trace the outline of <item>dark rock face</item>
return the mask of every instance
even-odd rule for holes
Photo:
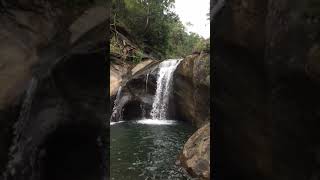
[[[320,144],[318,136],[319,121],[319,95],[320,85],[318,76],[319,72],[317,60],[319,37],[319,4],[312,0],[302,1],[274,0],[262,1],[228,1],[225,7],[215,18],[214,50],[213,55],[215,69],[214,86],[214,98],[216,126],[215,130],[217,143],[215,164],[217,179],[298,179],[319,179],[318,148]]]
[[[180,156],[181,165],[187,170],[190,175],[202,179],[210,179],[210,122],[210,98],[210,63],[209,54],[203,53],[191,55],[182,60],[175,72],[173,80],[174,80],[173,89],[175,99],[172,104],[176,112],[177,119],[185,120],[191,122],[199,128],[189,139],[185,145],[181,155]]]
[[[108,16],[107,8],[98,5],[93,7],[85,6],[73,11],[54,4],[35,0],[26,5],[23,0],[7,3],[6,11],[0,13],[0,36],[2,37],[0,54],[3,58],[0,61],[0,118],[1,129],[0,138],[0,173],[8,179],[51,179],[47,177],[59,179],[99,179],[106,174],[107,154],[100,149],[106,149],[108,131],[105,118],[109,108],[105,103],[108,96],[107,70],[105,58],[105,52],[106,46],[105,39]],[[28,83],[31,79],[36,82],[28,117],[24,118],[24,123],[18,123],[19,117],[28,89]],[[65,173],[63,167],[70,168],[81,173]],[[13,124],[21,124],[18,129]],[[36,3],[35,8],[30,8],[30,4],[34,5]],[[70,155],[71,159],[64,159]],[[88,167],[89,171],[82,171]],[[78,157],[84,157],[79,161]]]
[[[239,46],[251,48],[251,49],[263,51],[264,46],[265,34],[265,19],[267,12],[267,6],[268,0],[263,0],[259,1],[253,0],[234,0],[231,2],[226,2],[223,9],[219,11],[217,16],[213,18],[216,24],[214,24],[214,31],[217,36],[225,42],[231,43]],[[224,1],[220,0],[218,1]]]
[[[118,106],[122,112],[122,116],[123,120],[136,120],[142,118],[144,114],[145,118],[149,118],[149,115],[152,108],[153,100],[154,95],[156,90],[157,73],[157,69],[158,61],[151,64],[143,67],[138,71],[133,74],[129,74],[127,77],[123,78],[122,83],[123,87],[121,93]],[[113,106],[114,104],[110,105]],[[112,98],[115,99],[115,97]]]
[[[21,147],[12,154],[15,161],[9,161],[9,172],[16,172],[8,174],[8,178],[41,179],[99,179],[106,174],[104,168],[107,161],[104,149],[106,148],[107,140],[107,122],[105,118],[107,109],[105,101],[107,97],[107,80],[105,74],[106,68],[103,54],[87,55],[75,56],[63,63],[57,65],[52,74],[39,82],[31,107],[30,117],[21,130],[19,134],[20,138],[16,144]],[[20,155],[20,159],[15,157]]]
[[[72,179],[74,178],[86,180],[89,179],[100,179],[103,175],[103,171],[101,166],[103,158],[101,158],[102,149],[97,144],[97,138],[99,135],[99,131],[94,128],[88,128],[88,126],[77,126],[73,125],[69,127],[67,126],[58,128],[55,132],[48,136],[44,144],[42,144],[40,152],[39,153],[44,157],[40,157],[39,162],[40,166],[40,178],[45,180],[68,179]]]
[[[210,62],[208,54],[202,54],[198,55],[191,55],[187,57],[180,63],[175,72],[173,80],[174,80],[173,89],[175,99],[174,102],[175,102],[174,106],[180,119],[186,120],[191,122],[198,127],[200,127],[210,120]]]

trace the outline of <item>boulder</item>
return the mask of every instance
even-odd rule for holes
[[[210,121],[210,65],[209,54],[203,53],[199,55],[191,55],[182,60],[175,72],[174,77],[173,91],[175,100],[175,108],[177,112],[178,119],[186,120],[191,122],[198,127],[200,127],[207,122]]]
[[[182,152],[179,159],[180,159],[181,164],[187,171],[191,176],[196,177],[203,180],[209,180],[210,178],[210,123],[207,123],[202,127],[197,130],[188,140],[185,144]]]

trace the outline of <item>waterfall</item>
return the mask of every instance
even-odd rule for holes
[[[142,113],[142,119],[146,119],[146,111],[145,106],[146,105],[142,104],[140,106]]]
[[[29,84],[29,86],[27,90],[26,95],[21,108],[18,121],[16,123],[14,129],[15,127],[15,135],[17,135],[22,132],[23,129],[27,120],[29,119],[32,102],[34,94],[35,93],[38,81],[36,78],[32,78]]]
[[[110,119],[111,123],[113,121],[120,121],[122,118],[122,114],[121,109],[119,105],[120,98],[121,96],[122,86],[120,86],[117,92],[116,98],[114,102],[114,106],[112,111],[111,120]]]
[[[15,174],[15,163],[19,163],[22,160],[23,156],[22,158],[23,149],[27,140],[23,138],[23,132],[28,121],[30,117],[30,113],[33,99],[37,88],[38,81],[36,78],[32,78],[29,84],[28,88],[26,92],[25,98],[22,104],[19,116],[17,121],[14,125],[14,137],[12,147],[11,145],[9,155],[12,159],[8,162],[7,170],[4,174],[5,179],[9,173],[11,175]]]
[[[173,73],[181,61],[181,59],[177,59],[173,60],[167,60],[160,63],[159,68],[157,83],[156,93],[154,99],[152,107],[151,114],[152,119],[166,119],[168,105],[169,103],[169,98],[172,82]]]
[[[146,93],[147,91],[147,86],[148,88],[147,84],[148,86],[148,81],[149,73],[147,73],[146,78]]]

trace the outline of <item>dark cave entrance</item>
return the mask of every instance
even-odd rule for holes
[[[41,148],[40,156],[43,156],[40,161],[41,166],[40,174],[41,180],[99,180],[103,177],[102,160],[104,159],[102,156],[103,150],[99,146],[97,142],[98,132],[97,128],[93,128],[86,125],[71,125],[67,126],[61,127],[49,136]]]
[[[140,118],[142,118],[143,113],[141,108],[141,104],[140,101],[132,101],[128,102],[128,103],[124,105],[123,110],[123,120],[127,120],[125,121],[132,120],[136,120]]]
[[[106,167],[107,163],[107,150],[106,139],[103,140],[102,146],[98,146],[98,137],[103,137],[108,130],[104,125],[104,119],[107,108],[105,101],[108,87],[107,83],[105,57],[103,53],[94,53],[92,54],[87,54],[73,55],[68,59],[57,64],[52,73],[52,77],[56,90],[55,94],[60,98],[64,99],[66,105],[61,108],[67,113],[62,116],[64,124],[59,126],[50,134],[46,138],[39,149],[39,168],[40,180],[100,180],[106,175],[107,171]]]

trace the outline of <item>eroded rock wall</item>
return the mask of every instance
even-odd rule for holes
[[[195,126],[200,127],[206,123],[210,121],[210,63],[209,54],[204,53],[200,54],[196,54],[188,56],[184,59],[180,63],[175,72],[173,80],[173,90],[176,113],[179,119],[185,120],[193,123]]]
[[[249,0],[228,1],[222,11],[216,15],[214,23],[213,52],[215,75],[213,82],[216,128],[214,132],[217,140],[215,165],[218,179],[315,179],[319,178],[319,163],[317,159],[319,143],[318,139],[319,117],[319,94],[320,86],[318,76],[317,52],[319,41],[319,4],[311,0],[304,1],[272,0],[261,1]]]
[[[1,175],[7,168],[10,172],[13,178],[36,179],[32,174],[29,158],[38,158],[31,155],[26,157],[29,152],[36,153],[40,151],[39,146],[46,141],[46,136],[53,132],[61,121],[73,119],[75,121],[66,123],[75,124],[89,121],[87,126],[99,133],[97,125],[103,123],[107,109],[105,102],[107,95],[107,88],[101,86],[98,82],[108,84],[97,80],[97,84],[84,80],[92,75],[84,69],[78,73],[85,75],[80,81],[88,84],[77,87],[78,78],[64,87],[83,88],[82,90],[71,90],[79,93],[70,92],[65,95],[61,95],[61,87],[55,87],[68,79],[69,75],[62,78],[55,85],[52,73],[57,64],[63,64],[76,54],[101,54],[96,56],[89,57],[85,63],[92,64],[97,70],[92,72],[107,71],[105,61],[106,56],[97,49],[106,49],[105,42],[108,13],[107,6],[92,3],[87,5],[71,9],[67,7],[60,1],[53,2],[33,0],[29,2],[21,1],[1,2],[0,25],[1,48],[0,53],[1,58],[0,63],[0,120],[1,124],[0,145],[0,169]],[[21,160],[12,169],[6,167],[8,162],[13,159],[9,154],[9,149],[15,138],[13,134],[14,129],[13,124],[18,121],[22,102],[29,83],[32,78],[37,79],[36,97],[38,101],[33,104],[30,120],[19,134],[18,142],[25,145],[23,154],[17,158]],[[94,65],[94,61],[89,58],[97,58],[101,61],[98,67]],[[75,120],[77,116],[81,117],[81,113],[86,114],[82,120]],[[74,66],[74,72],[84,65]],[[86,89],[91,86],[97,89]],[[100,113],[92,112],[92,108]],[[102,72],[101,77],[107,77]],[[104,93],[95,93],[100,90]]]

